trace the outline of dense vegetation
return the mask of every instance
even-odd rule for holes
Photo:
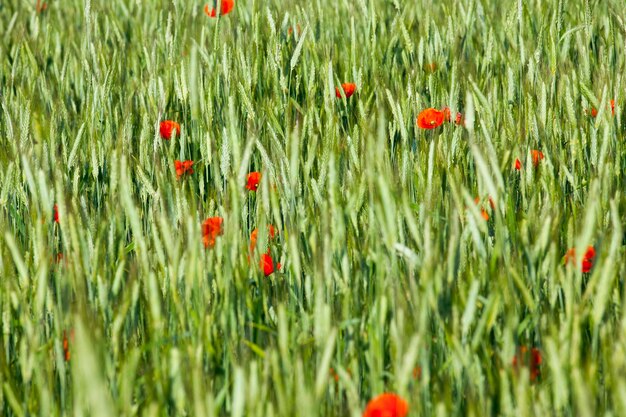
[[[626,189],[625,86],[626,11],[622,0],[461,0],[457,1],[397,0],[284,1],[239,0],[227,14],[210,17],[199,2],[188,0],[47,0],[1,0],[0,9],[0,415],[27,416],[360,416],[371,397],[394,391],[409,403],[409,416],[626,416],[626,311],[624,307]],[[418,123],[418,115],[427,109],[438,120]],[[355,83],[356,91],[350,96],[341,83]],[[260,172],[260,184],[249,181],[250,172]]]

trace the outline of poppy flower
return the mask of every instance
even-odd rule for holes
[[[181,130],[180,125],[176,122],[169,120],[160,122],[160,134],[162,138],[166,140],[170,140],[174,131],[176,131],[176,136],[180,136]]]
[[[594,247],[591,245],[587,247],[586,251],[582,260],[581,269],[582,273],[589,273],[593,266],[596,255],[596,252]],[[570,248],[567,252],[564,257],[564,264],[570,263],[574,264],[576,261],[576,257],[575,248]]]
[[[538,167],[542,159],[543,160],[544,159],[544,155],[541,151],[537,150],[533,150],[532,149],[531,154],[533,165],[534,167]]]
[[[590,112],[591,117],[595,118],[598,114],[598,110],[595,108],[591,108],[591,111],[585,110],[585,114],[589,114]],[[610,103],[611,111],[613,117],[615,114],[615,100],[611,98]]]
[[[225,15],[231,12],[234,8],[235,3],[234,0],[221,0],[221,8],[220,6],[221,11],[220,15]],[[217,11],[215,7],[211,7],[207,3],[204,8],[204,13],[213,18],[217,17]],[[215,0],[215,5],[217,2]]]
[[[337,382],[339,381],[339,376],[332,366],[329,371],[330,375],[336,383]]]
[[[384,393],[372,399],[367,405],[362,417],[405,417],[408,413],[408,403],[401,397],[392,393]]]
[[[345,94],[346,98],[348,98],[352,96],[356,90],[356,84],[352,83],[342,83],[341,86]],[[337,98],[341,98],[341,92],[337,86],[336,88],[336,96]]]
[[[612,114],[613,117],[615,114],[615,100],[611,99],[613,100],[610,100],[610,103]]]
[[[186,174],[192,175],[194,172],[192,167],[194,163],[192,160],[186,160],[182,162],[178,160],[175,160],[174,164],[176,172],[177,178],[178,180],[182,176]]]
[[[67,363],[71,358],[70,343],[74,341],[74,329],[70,330],[69,339],[66,331],[63,331],[63,345],[64,359]]]
[[[476,197],[474,201],[476,202],[474,203],[481,205],[480,210],[481,208],[481,215],[485,221],[488,221],[490,217],[489,213],[484,209],[480,203],[480,198]],[[495,210],[495,204],[492,198],[490,197],[488,198],[489,204],[492,210]]]
[[[258,188],[261,178],[261,173],[259,172],[252,172],[248,174],[246,188],[251,191],[256,192]]]
[[[446,113],[445,109],[442,111],[433,108],[429,108],[424,110],[418,115],[417,120],[417,124],[419,128],[426,129],[433,129],[437,127],[441,126],[446,119]],[[449,120],[449,108],[447,113],[447,117]]]
[[[517,171],[520,171],[522,167],[521,161],[520,160],[516,158],[514,166]]]
[[[582,261],[582,272],[584,273],[588,273],[592,270],[594,260],[596,256],[596,252],[594,247],[593,246],[589,246],[586,251],[584,257]]]
[[[250,251],[253,252],[257,242],[258,233],[258,229],[255,228],[252,232],[250,238]],[[268,236],[271,240],[272,239],[274,238],[277,232],[273,225],[268,225]]]
[[[451,112],[449,108],[445,107],[441,110],[444,114],[444,119],[446,122],[450,122],[451,118]],[[462,114],[463,113],[457,112],[456,116],[455,117],[455,124],[463,126],[464,124],[464,118]]]
[[[219,217],[212,217],[205,220],[202,225],[202,229],[203,243],[205,248],[214,246],[217,237],[223,234],[222,223],[223,225],[223,218]]]
[[[274,264],[274,262],[270,254],[267,253],[262,255],[260,261],[259,266],[263,271],[265,276],[268,277],[277,270],[280,270],[282,264],[278,263]]]
[[[455,124],[457,125],[464,126],[464,119],[463,115],[459,112],[458,111],[455,120]]]
[[[54,204],[53,211],[53,217],[54,223],[59,223],[59,218],[58,205],[56,204]]]
[[[526,346],[522,346],[517,349],[517,352],[512,361],[513,368],[517,371],[519,366],[526,367],[529,369],[530,377],[530,382],[535,382],[540,375],[542,361],[542,357],[541,353],[537,348],[533,348],[529,351]]]

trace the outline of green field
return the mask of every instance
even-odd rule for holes
[[[210,18],[197,0],[0,0],[0,416],[61,416],[404,417],[404,413],[364,413],[369,400],[383,392],[396,393],[409,403],[408,416],[620,417],[626,415],[626,261],[626,82],[626,10],[623,0],[338,0],[238,0],[230,13]],[[162,121],[178,122],[170,139],[162,137]],[[427,109],[437,120],[422,128],[417,116]],[[343,82],[357,84],[353,96],[335,93]],[[257,191],[247,188],[250,172],[261,173]],[[183,161],[193,161],[193,173],[182,168]]]

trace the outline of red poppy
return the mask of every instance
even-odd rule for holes
[[[170,140],[172,136],[174,129],[176,132],[176,136],[180,136],[181,130],[180,125],[176,122],[169,120],[160,122],[160,134],[162,138],[166,140]]]
[[[192,175],[194,172],[192,167],[194,163],[192,160],[186,160],[182,162],[178,160],[175,160],[174,164],[176,172],[177,178],[178,180],[182,176],[186,174]]]
[[[464,118],[462,114],[463,113],[457,112],[457,113],[455,117],[455,124],[463,126],[464,124]],[[451,112],[449,108],[445,107],[441,110],[444,114],[444,121],[449,122],[451,118]]]
[[[58,205],[56,204],[54,204],[53,211],[53,219],[55,223],[59,223],[59,218]]]
[[[463,115],[459,112],[458,111],[455,120],[455,122],[457,125],[464,126],[464,119]]]
[[[481,213],[481,214],[485,221],[489,220],[490,216],[488,212],[484,209],[480,203],[480,198],[476,197],[474,201],[475,201],[475,203],[480,205]],[[495,210],[495,204],[492,198],[490,197],[488,198],[489,204],[492,210]]]
[[[522,166],[521,162],[520,160],[516,158],[514,166],[517,171],[521,170]]]
[[[261,173],[259,172],[252,172],[248,174],[246,187],[248,190],[256,192],[258,188],[261,178]]]
[[[513,367],[517,372],[518,366],[528,367],[530,374],[530,381],[535,382],[540,375],[542,361],[542,357],[541,353],[537,348],[533,348],[529,351],[526,346],[522,346],[517,349],[517,353],[514,357],[512,361]]]
[[[591,271],[596,256],[596,252],[594,247],[590,245],[587,249],[582,260],[581,269],[582,273],[588,273]],[[566,253],[564,257],[564,263],[570,263],[574,264],[576,261],[576,257],[575,248],[570,248]]]
[[[267,253],[262,255],[260,260],[259,267],[263,270],[265,277],[269,276],[277,270],[280,270],[282,264],[278,263],[274,264],[274,262],[270,254]]]
[[[74,331],[72,328],[70,331],[69,339],[66,331],[63,331],[63,345],[64,359],[66,362],[70,361],[71,357],[70,346],[70,342],[74,342]]]
[[[257,242],[258,233],[258,229],[255,228],[252,232],[250,238],[250,251],[253,252]],[[268,225],[268,236],[271,240],[272,239],[274,238],[277,232],[273,225]]]
[[[222,223],[223,225],[223,218],[219,217],[212,217],[205,220],[202,225],[202,229],[203,243],[205,248],[214,246],[217,237],[223,234]]]
[[[610,100],[610,103],[612,114],[613,117],[615,114],[615,100],[611,99],[613,100]]]
[[[598,114],[598,110],[595,108],[591,108],[591,111],[585,110],[585,114],[589,114],[590,112],[591,117],[595,118]],[[610,101],[611,112],[614,117],[615,114],[615,101],[616,100],[612,99]]]
[[[225,15],[231,12],[234,8],[235,3],[234,0],[221,0],[221,15]],[[204,8],[204,12],[210,17],[217,18],[217,11],[215,7],[211,7],[207,3]],[[216,4],[218,1],[213,2]]]
[[[356,90],[356,84],[352,83],[342,83],[341,86],[345,94],[346,98],[348,98],[352,96]],[[337,86],[336,88],[336,96],[337,98],[341,98],[341,92]]]
[[[584,257],[582,261],[582,272],[584,273],[588,273],[590,272],[592,267],[593,267],[593,263],[596,256],[596,252],[594,247],[593,246],[589,246],[586,251]]]
[[[402,397],[392,393],[384,393],[370,400],[364,412],[362,417],[405,417],[408,413],[409,405]]]
[[[419,128],[426,129],[433,129],[437,127],[441,126],[446,119],[446,112],[444,108],[443,112],[433,108],[429,108],[424,110],[418,115],[417,120],[417,124]],[[450,116],[448,108],[447,114],[448,120]]]
[[[541,151],[537,150],[533,150],[532,149],[531,154],[533,165],[534,167],[538,167],[542,159],[543,160],[544,159],[544,155]]]

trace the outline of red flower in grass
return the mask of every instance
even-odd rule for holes
[[[585,114],[590,114],[593,118],[597,117],[598,114],[598,110],[595,108],[591,108],[590,111],[585,109]],[[613,99],[611,99],[609,104],[611,109],[612,116],[616,115],[615,114],[615,100]]]
[[[363,417],[405,417],[408,413],[408,403],[401,397],[392,393],[384,393],[370,400],[362,416]]]
[[[352,96],[356,90],[356,84],[352,83],[345,83],[341,84],[341,86],[345,94],[346,98],[348,98]],[[337,98],[341,98],[341,92],[339,88],[340,87],[336,87],[336,96]]]
[[[584,273],[589,273],[593,267],[594,261],[596,256],[596,252],[594,247],[590,245],[587,248],[583,257],[581,267],[581,271]],[[564,264],[570,263],[575,264],[576,260],[576,253],[575,248],[570,248],[566,253],[564,257]]]
[[[442,125],[447,118],[449,120],[450,115],[449,108],[447,113],[444,108],[443,112],[433,108],[429,108],[424,110],[418,115],[417,120],[417,124],[419,128],[426,129],[433,129]]]
[[[475,201],[476,204],[480,205],[481,212],[481,216],[483,217],[485,221],[489,221],[490,217],[489,213],[484,209],[482,205],[479,197],[476,197],[474,201]],[[495,210],[495,204],[492,198],[490,196],[488,199],[491,210]]]
[[[214,246],[217,237],[223,234],[222,223],[223,225],[223,218],[219,217],[212,217],[205,220],[202,225],[202,229],[203,243],[206,248]]]
[[[612,116],[615,116],[615,100],[611,99],[613,100],[610,100],[610,104],[612,113]]]
[[[543,160],[544,159],[544,155],[541,151],[537,150],[532,150],[531,152],[532,162],[534,167],[538,167],[542,159]]]
[[[259,172],[252,172],[248,174],[246,188],[250,191],[256,192],[258,188],[261,178],[261,173]]]
[[[160,134],[162,138],[166,140],[170,140],[174,131],[176,132],[176,136],[180,136],[181,130],[180,125],[176,122],[169,120],[160,122]]]
[[[253,252],[255,248],[257,243],[258,233],[258,229],[255,228],[252,232],[250,238],[250,251]],[[272,225],[268,225],[268,235],[269,239],[273,239],[277,233],[276,229]]]
[[[530,378],[530,382],[535,382],[540,375],[541,370],[542,358],[541,352],[537,348],[533,348],[529,350],[526,346],[522,346],[517,349],[517,352],[512,361],[512,364],[515,371],[517,371],[519,366],[529,368]]]
[[[538,168],[542,160],[545,159],[543,152],[542,152],[538,150],[531,150],[531,157],[534,168]],[[520,170],[521,170],[523,166],[520,160],[516,158],[514,165],[515,169],[519,171]]]
[[[71,357],[70,346],[70,342],[74,342],[74,331],[72,328],[69,335],[69,339],[66,331],[63,331],[63,345],[64,359],[66,362],[70,361]]]
[[[462,126],[464,126],[464,119],[463,115],[459,112],[458,111],[455,120],[455,124]]]
[[[273,273],[281,268],[281,264],[279,263],[274,264],[274,262],[270,254],[267,253],[262,255],[260,260],[259,267],[263,270],[265,277],[269,276]]]
[[[194,172],[192,167],[194,163],[192,160],[187,160],[183,161],[175,160],[174,164],[176,172],[177,179],[180,179],[180,177],[186,174],[192,175]]]
[[[464,126],[464,118],[462,114],[463,113],[457,112],[456,116],[455,117],[455,121],[454,121],[456,125]],[[444,113],[444,119],[446,122],[450,122],[451,118],[451,112],[449,108],[445,106],[442,110]]]
[[[53,219],[55,223],[59,223],[59,218],[58,205],[56,204],[54,204],[53,211]]]
[[[221,0],[221,8],[220,6],[221,11],[220,15],[225,15],[231,12],[234,8],[235,3],[234,0]],[[217,12],[216,7],[212,7],[207,3],[204,8],[204,13],[213,18],[217,17]],[[215,6],[216,6],[219,0],[214,1]]]

